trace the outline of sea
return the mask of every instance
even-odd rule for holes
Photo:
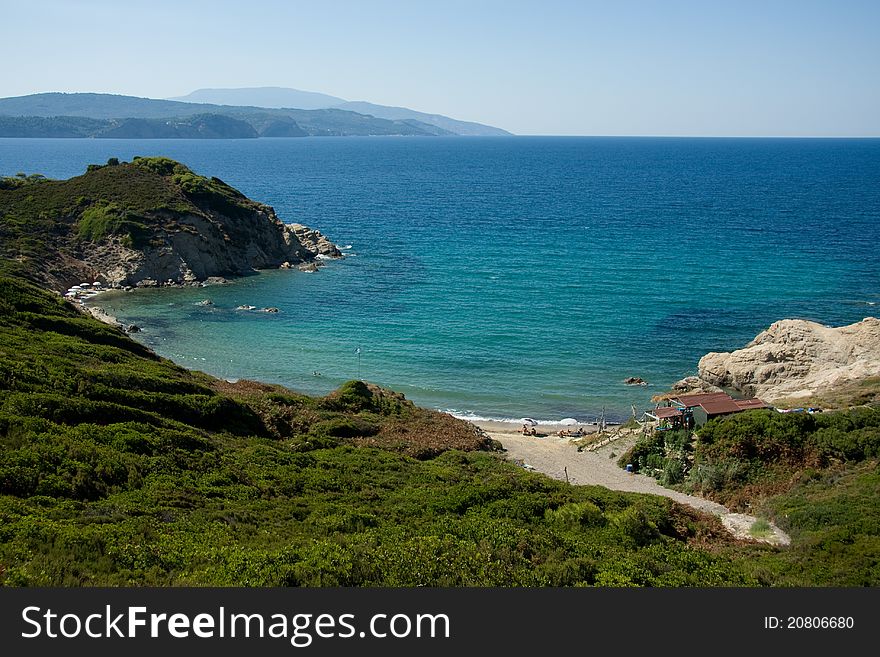
[[[109,313],[144,329],[134,337],[179,364],[229,379],[258,379],[320,396],[351,379],[363,379],[401,392],[417,404],[474,419],[598,420],[618,421],[651,407],[650,398],[696,370],[702,354],[740,348],[777,319],[801,318],[835,326],[880,313],[880,139],[779,139],[501,137],[486,138],[321,137],[290,139],[212,140],[0,139],[0,175],[40,173],[56,179],[82,174],[88,164],[157,154],[177,159],[203,175],[220,177],[252,198],[273,206],[282,220],[316,227],[338,244],[345,256],[312,273],[289,270],[262,271],[225,285],[204,288],[143,290],[103,295],[96,299]],[[235,309],[241,306],[278,307],[278,314]],[[625,385],[627,377],[641,377],[647,386]]]

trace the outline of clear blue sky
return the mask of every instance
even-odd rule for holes
[[[182,95],[201,87],[286,86],[383,104],[398,105],[496,125],[520,134],[636,135],[841,135],[880,136],[880,0],[581,1],[422,0],[196,1],[138,0],[0,1],[0,57],[4,61],[0,97],[48,91],[98,91],[160,98]]]

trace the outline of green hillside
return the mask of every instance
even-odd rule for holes
[[[0,580],[5,585],[577,585],[739,585],[753,582],[734,561],[696,546],[702,541],[724,545],[729,540],[713,519],[701,518],[666,499],[615,493],[596,487],[572,487],[503,462],[468,423],[416,407],[396,395],[353,381],[325,399],[310,398],[276,387],[247,382],[233,386],[159,358],[116,331],[82,315],[57,297],[14,279],[2,279],[0,287]]]
[[[200,176],[178,162],[164,158],[136,158],[129,163],[112,160],[105,166],[91,165],[85,174],[65,180],[50,180],[38,175],[0,179],[0,275],[16,275],[62,291],[69,281],[81,278],[71,264],[77,253],[115,235],[131,246],[145,245],[167,233],[192,229],[178,222],[181,216],[207,217],[222,214],[233,218],[247,216],[266,207],[252,201],[219,179]],[[240,232],[247,231],[249,223],[234,221],[234,228]],[[235,236],[244,240],[245,234]]]

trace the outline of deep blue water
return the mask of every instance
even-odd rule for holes
[[[704,352],[738,348],[775,320],[796,316],[830,324],[850,323],[876,313],[880,295],[880,140],[770,139],[513,138],[323,138],[226,141],[38,140],[0,139],[0,174],[40,172],[55,178],[81,174],[88,163],[142,155],[165,155],[182,161],[198,172],[220,177],[253,198],[274,206],[282,219],[320,228],[351,255],[315,274],[277,270],[209,289],[145,291],[103,299],[109,311],[145,327],[139,338],[180,363],[229,378],[247,377],[277,382],[308,392],[323,393],[356,376],[397,389],[422,405],[483,416],[593,419],[605,406],[610,414],[627,415],[631,405],[646,409],[651,395],[691,372]],[[280,307],[279,315],[234,311],[238,304]],[[621,384],[626,376],[641,376],[652,385],[634,388]],[[215,301],[213,309],[193,305],[204,297]]]

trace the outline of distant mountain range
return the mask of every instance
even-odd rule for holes
[[[168,100],[192,103],[203,103],[221,105],[252,106],[270,108],[325,109],[345,104],[345,99],[325,94],[280,87],[250,87],[248,88],[223,88],[217,89],[209,88],[197,90],[185,96],[173,97]]]
[[[209,103],[223,105],[243,105],[267,108],[334,109],[350,111],[392,121],[413,121],[435,126],[456,135],[481,136],[500,136],[512,134],[501,129],[479,123],[462,121],[441,115],[420,112],[406,108],[380,105],[362,101],[349,101],[335,96],[289,88],[275,87],[259,87],[253,88],[201,89],[184,96],[169,99],[192,103]]]
[[[119,95],[88,93],[46,93],[0,99],[0,137],[185,138],[233,138],[372,135],[439,136],[462,135],[498,136],[511,134],[498,128],[410,110],[358,102],[353,103],[327,95],[281,88],[198,90],[185,99],[214,99],[216,103],[153,99]],[[291,107],[287,103],[297,103],[308,108]]]

